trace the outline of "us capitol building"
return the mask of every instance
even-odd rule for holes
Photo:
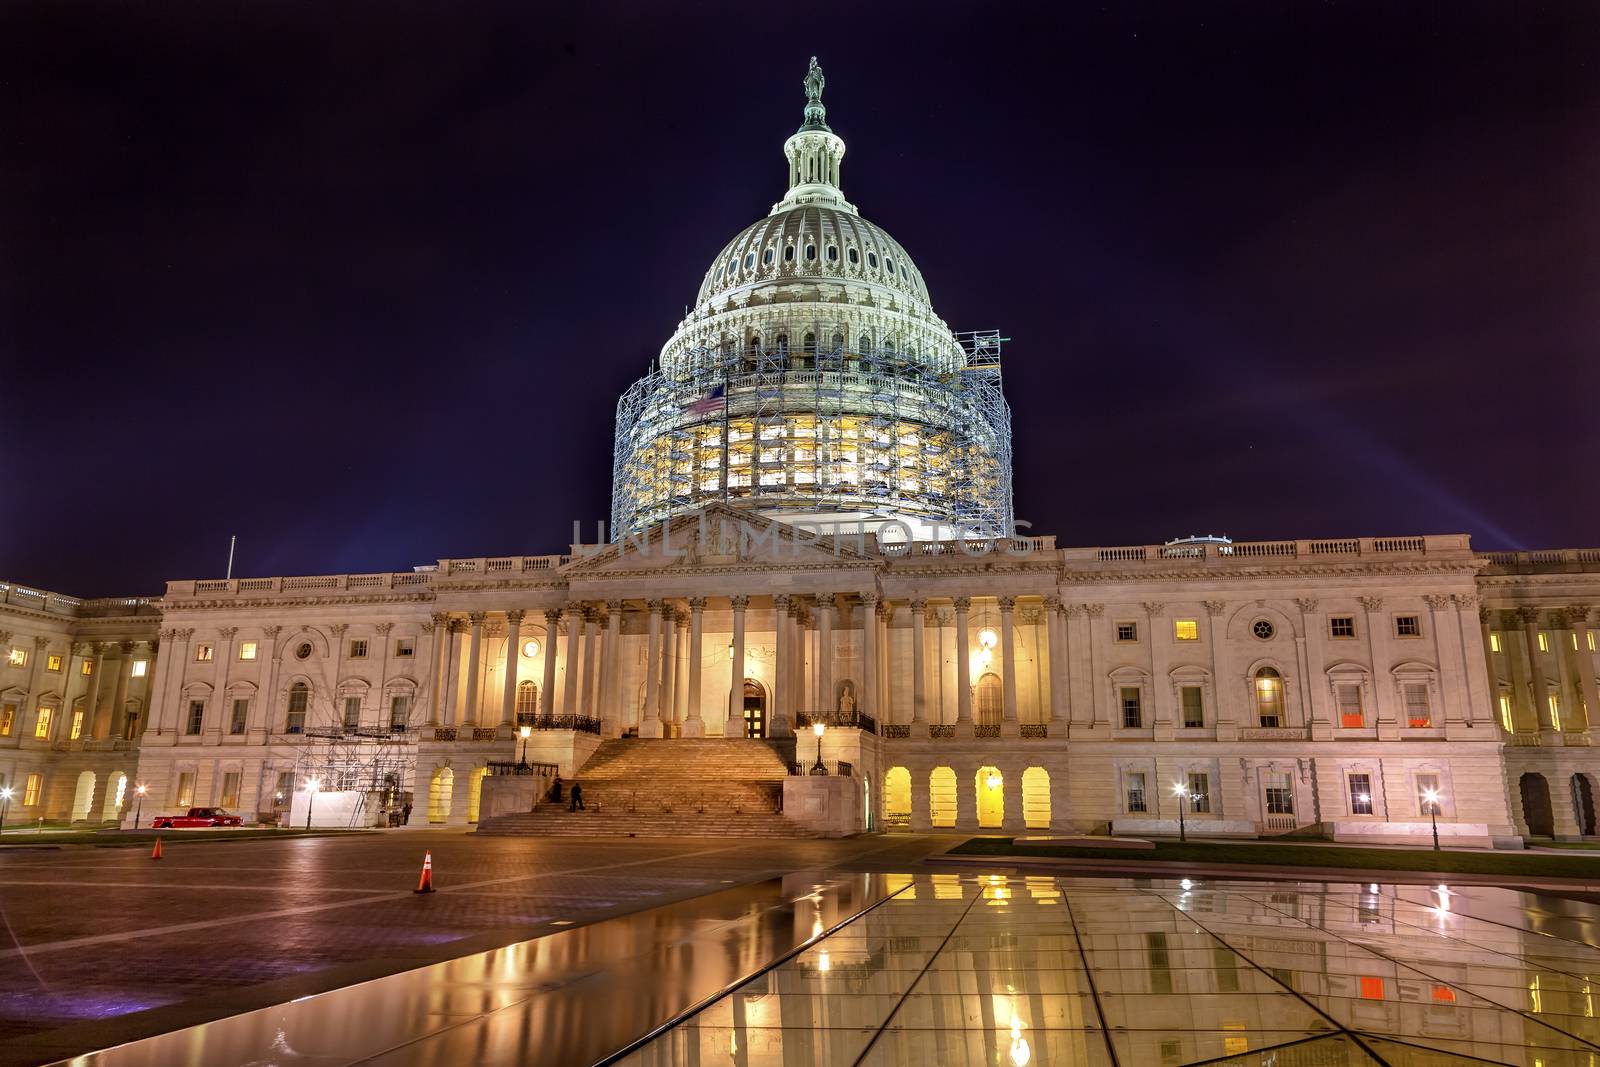
[[[11,790],[10,821],[102,823],[213,803],[265,820],[302,819],[311,786],[319,822],[372,824],[412,799],[411,826],[493,823],[489,795],[530,768],[555,769],[611,800],[584,825],[591,832],[651,832],[646,809],[671,813],[678,832],[713,832],[764,794],[781,824],[827,833],[904,828],[1175,833],[1180,812],[1196,833],[1426,841],[1433,814],[1447,843],[1514,846],[1524,837],[1594,835],[1597,759],[1592,744],[1600,549],[1476,553],[1465,534],[1245,542],[1193,537],[1159,545],[1059,547],[1051,536],[1014,536],[1009,413],[1001,391],[1001,336],[955,332],[935,313],[925,280],[906,250],[846,200],[840,178],[846,143],[827,125],[821,72],[812,61],[803,124],[785,143],[787,194],[715,255],[692,308],[617,409],[611,535],[554,555],[444,559],[406,572],[169,581],[162,596],[86,600],[0,582],[0,773]],[[557,827],[560,813],[527,814],[531,799],[502,819]]]

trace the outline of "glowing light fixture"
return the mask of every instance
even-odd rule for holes
[[[987,627],[979,631],[977,636],[980,647],[986,650],[993,650],[998,644],[999,640],[998,636],[994,630]]]
[[[527,658],[534,658],[538,656],[541,647],[539,641],[535,639],[531,639],[524,642],[521,647],[522,655]]]
[[[991,790],[995,790],[999,789],[1002,783],[1002,779],[998,773],[992,772],[986,776],[985,781],[986,787]]]

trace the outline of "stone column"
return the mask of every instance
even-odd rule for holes
[[[84,719],[81,737],[86,740],[98,737],[99,718],[97,709],[101,676],[104,666],[104,653],[106,647],[104,643],[94,642],[89,646],[92,653],[92,665],[88,688],[86,693]],[[182,682],[180,677],[179,686],[181,692]],[[14,729],[20,730],[20,723]]]
[[[834,649],[833,636],[836,619],[836,603],[834,594],[826,593],[817,596],[818,616],[818,710],[826,714],[832,712],[837,706],[833,676]]]
[[[153,639],[148,642],[149,664],[141,692],[142,714],[133,739],[138,740],[148,728],[155,713],[157,693],[156,676],[161,664],[159,653],[160,647],[160,639]],[[267,700],[267,693],[257,694],[261,701]]]
[[[274,625],[263,628],[264,640],[260,655],[264,663],[257,700],[258,707],[254,709],[259,734],[251,739],[252,744],[265,742],[275,725],[277,704],[277,676],[279,669],[277,650],[277,640],[282,626]],[[146,723],[153,717],[156,697],[165,691],[158,687],[152,690],[152,699],[147,701]],[[169,651],[167,660],[173,659]]]
[[[954,598],[956,657],[957,718],[958,734],[962,736],[970,736],[972,725],[972,687],[971,676],[970,611],[971,599],[963,596]]]
[[[1567,611],[1571,632],[1576,640],[1577,673],[1583,705],[1582,721],[1584,730],[1589,730],[1591,723],[1591,718],[1600,708],[1597,698],[1597,685],[1594,667],[1594,654],[1590,651],[1588,642],[1590,633],[1589,621],[1590,605],[1576,604],[1568,607]],[[1575,714],[1571,717],[1575,725],[1579,721],[1580,715]]]
[[[676,609],[670,602],[664,602],[660,612],[662,632],[661,700],[660,717],[663,724],[674,722],[676,717],[676,706],[675,695],[677,650]]]
[[[1331,740],[1333,736],[1332,714],[1329,705],[1329,692],[1324,645],[1326,628],[1319,610],[1319,600],[1312,598],[1300,598],[1295,601],[1301,613],[1303,654],[1301,694],[1309,709],[1312,740]]]
[[[745,667],[745,615],[750,597],[743,595],[730,597],[733,615],[733,653],[729,695],[726,706],[727,718],[724,729],[725,737],[744,737],[743,707]]]
[[[553,716],[556,661],[558,649],[558,637],[562,614],[560,610],[545,610],[544,615],[546,621],[545,646],[543,653],[542,688],[539,695],[540,703],[540,716],[547,719]]]
[[[703,617],[705,597],[693,597],[688,600],[690,611],[690,627],[688,661],[687,713],[682,732],[683,737],[702,737],[705,732],[701,703],[702,687]]]
[[[1480,631],[1481,655],[1486,673],[1489,690],[1488,697],[1491,715],[1496,723],[1500,723],[1498,704],[1499,688],[1499,674],[1492,650],[1491,609],[1479,606],[1477,610]],[[1476,605],[1477,597],[1458,598],[1465,610],[1467,606],[1465,601],[1470,598]]]
[[[997,598],[1001,620],[1002,674],[1004,719],[1002,729],[1004,733],[1018,732],[1018,714],[1017,710],[1013,612],[1016,598],[1006,596]]]
[[[469,729],[475,726],[478,718],[478,702],[481,668],[481,660],[483,625],[486,617],[484,612],[470,612],[469,617],[469,636],[467,676],[465,690],[465,703],[460,726]]]
[[[119,661],[110,719],[109,738],[114,740],[122,737],[126,730],[126,705],[136,643],[132,641],[122,641],[119,645],[121,656]],[[224,681],[219,683],[216,695],[220,703],[226,700],[225,681],[227,666],[226,660],[218,672]],[[231,637],[228,644],[231,649]]]
[[[1085,613],[1085,626],[1089,632],[1088,640],[1083,642],[1088,659],[1088,669],[1085,673],[1089,690],[1089,719],[1092,729],[1113,728],[1112,711],[1108,706],[1109,694],[1107,686],[1101,676],[1101,669],[1106,661],[1104,628],[1101,624],[1104,612],[1104,604],[1087,603],[1082,606]]]
[[[1558,731],[1551,714],[1548,687],[1538,643],[1538,624],[1541,611],[1534,607],[1522,607],[1517,610],[1521,618],[1531,678],[1531,688],[1533,708],[1541,734],[1553,734]],[[1553,804],[1561,802],[1552,791]],[[1560,744],[1560,740],[1554,740],[1554,744]]]
[[[1435,692],[1430,692],[1430,714],[1434,725],[1452,730],[1471,718],[1470,697],[1465,656],[1459,640],[1460,626],[1455,618],[1456,606],[1450,594],[1424,595],[1424,600],[1431,612],[1431,627],[1438,659],[1437,677],[1440,683]],[[1467,699],[1458,703],[1450,700],[1448,696],[1456,692],[1468,693]],[[1453,683],[1457,678],[1461,684],[1459,688]]]
[[[439,612],[431,615],[434,639],[432,656],[428,713],[428,726],[437,726],[442,722],[445,697],[446,668],[449,645],[450,621],[447,613]]]
[[[515,726],[516,712],[516,701],[519,682],[518,674],[521,651],[521,625],[526,613],[520,609],[507,610],[507,645],[501,721],[500,726],[509,728]]]
[[[620,688],[619,675],[622,659],[621,627],[624,604],[623,600],[611,600],[606,602],[606,634],[603,652],[602,685],[599,713],[602,720],[602,737],[620,736],[625,707]]]
[[[660,692],[661,636],[660,631],[662,600],[650,599],[646,603],[648,634],[645,667],[644,692],[645,699],[638,735],[642,738],[657,738],[661,737]]]
[[[1065,638],[1065,625],[1060,596],[1050,595],[1045,598],[1045,610],[1047,614],[1047,630],[1049,677],[1048,721],[1053,725],[1052,736],[1067,730],[1070,722],[1068,650]]]
[[[860,619],[863,668],[858,707],[861,713],[872,716],[878,715],[878,653],[876,637],[877,624],[876,620],[877,598],[875,594],[868,593],[861,596],[862,604],[859,615]]]
[[[452,619],[448,625],[448,634],[446,647],[444,703],[442,711],[442,723],[447,726],[457,726],[457,693],[460,686],[460,658],[458,652],[459,636],[467,631],[467,624],[460,620]]]
[[[880,668],[878,701],[880,723],[886,723],[890,717],[893,704],[893,658],[890,653],[888,634],[888,626],[893,610],[887,600],[880,600],[877,606],[874,624],[874,641],[878,648]]]
[[[773,692],[774,720],[781,717],[787,722],[791,722],[791,674],[788,615],[791,601],[789,594],[774,594],[775,646]]]
[[[926,601],[918,597],[910,602],[912,617],[912,660],[913,724],[923,728],[924,733],[927,720],[925,624]]]
[[[793,688],[793,703],[796,710],[811,713],[816,711],[807,669],[807,645],[809,638],[804,605],[795,597],[790,608],[791,620],[790,627]]]
[[[580,711],[578,703],[582,685],[580,666],[580,648],[583,606],[575,603],[568,605],[565,614],[567,626],[566,639],[567,643],[563,689],[563,714],[570,717],[578,715]]]
[[[585,612],[584,619],[585,628],[583,662],[584,687],[583,698],[583,715],[600,719],[598,694],[601,676],[600,625],[604,615],[603,610],[591,608]]]
[[[1164,602],[1146,602],[1142,605],[1146,613],[1150,669],[1150,722],[1151,736],[1156,740],[1171,741],[1175,735],[1172,686],[1168,668],[1168,650],[1172,639],[1166,625]]]

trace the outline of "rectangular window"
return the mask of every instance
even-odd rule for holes
[[[203,726],[205,703],[201,701],[191,701],[189,705],[188,718],[186,726],[186,733],[191,736],[200,734]]]
[[[407,727],[409,719],[409,698],[403,695],[391,697],[390,710],[390,728],[394,731],[402,731]]]
[[[230,724],[230,735],[243,735],[246,731],[250,701],[246,699],[235,699],[233,703]]]
[[[148,661],[144,660],[135,660],[132,665],[131,672],[131,677],[137,678],[141,678],[146,676],[148,668]]]
[[[219,804],[227,809],[238,806],[239,789],[242,772],[234,771],[224,773]]]
[[[47,656],[47,662],[46,667],[47,671],[59,673],[63,670],[63,656],[60,654],[51,654]]]
[[[1141,773],[1127,773],[1125,777],[1127,810],[1131,813],[1142,813],[1147,812],[1145,790],[1145,775]]]
[[[1507,695],[1502,695],[1497,699],[1503,728],[1507,733],[1515,732],[1514,721],[1512,715],[1511,701]]]
[[[1421,815],[1434,815],[1442,813],[1442,808],[1438,799],[1439,780],[1437,774],[1416,774],[1416,782],[1419,810]],[[1430,795],[1435,798],[1429,801]]]
[[[1256,692],[1259,726],[1263,728],[1276,728],[1281,726],[1283,721],[1283,682],[1274,670],[1267,668],[1258,673],[1256,681]]]
[[[1340,720],[1342,728],[1361,728],[1365,726],[1361,695],[1361,688],[1359,684],[1341,684],[1336,687],[1336,692],[1340,715]]]
[[[23,802],[23,806],[33,806],[39,803],[42,790],[42,775],[38,773],[28,774],[26,779]]]
[[[1558,696],[1551,694],[1547,697],[1551,721],[1554,729],[1559,732],[1563,729],[1562,724],[1560,703]]]
[[[1209,781],[1208,774],[1191,772],[1187,776],[1187,783],[1189,794],[1190,810],[1195,813],[1209,813],[1211,809],[1209,798]]]
[[[179,775],[176,789],[175,805],[180,808],[187,808],[193,806],[195,777],[194,772],[184,772]]]
[[[202,643],[197,645],[195,649],[195,661],[200,662],[209,662],[213,660],[214,656],[214,645]]]
[[[82,676],[91,676],[93,673],[93,664],[92,660],[86,658],[81,665],[80,672]]]
[[[7,703],[0,706],[0,736],[11,736],[15,723],[18,707],[15,703]]]
[[[1347,639],[1356,637],[1354,616],[1330,616],[1330,637],[1337,639]]]
[[[1397,637],[1406,638],[1413,638],[1421,636],[1420,620],[1418,616],[1412,615],[1396,615],[1394,619],[1395,633]]]
[[[354,659],[359,659],[366,658],[368,654],[368,641],[364,639],[355,639],[350,642],[349,649],[349,658]]]
[[[1592,630],[1587,633],[1587,644],[1588,650],[1592,653],[1596,651],[1596,634]]]
[[[1290,773],[1270,773],[1266,776],[1267,782],[1265,791],[1266,809],[1268,815],[1294,814],[1293,782]]]
[[[1183,686],[1180,690],[1183,720],[1183,726],[1191,728],[1204,727],[1203,690],[1201,686]]]
[[[1174,623],[1174,639],[1181,642],[1186,641],[1199,641],[1198,620],[1188,619],[1176,619]]]
[[[1432,726],[1427,683],[1405,683],[1404,693],[1408,725],[1413,728],[1426,728]]]
[[[7,661],[10,666],[15,667],[22,667],[26,665],[27,659],[27,653],[25,649],[15,647],[10,649],[7,655]]]
[[[69,736],[71,740],[76,740],[80,739],[84,722],[84,712],[80,710],[73,713],[72,718]]]
[[[239,661],[252,661],[256,659],[258,654],[258,642],[254,641],[244,641],[239,644],[238,657]]]
[[[1541,631],[1537,635],[1537,640],[1538,650],[1542,653],[1549,652],[1549,643],[1547,634]]]
[[[1574,631],[1571,635],[1572,646],[1575,652],[1580,650],[1578,635]]]
[[[395,645],[395,657],[413,657],[415,654],[415,646],[414,639],[409,638],[397,639]]]
[[[1138,638],[1138,629],[1137,622],[1119,622],[1115,624],[1116,642],[1136,642]]]
[[[360,726],[361,712],[361,699],[357,697],[347,697],[344,701],[344,711],[343,722],[346,729],[354,729]]]
[[[1347,779],[1350,802],[1350,810],[1353,815],[1370,815],[1374,812],[1370,774],[1350,774]]]
[[[1491,653],[1501,653],[1502,649],[1499,634],[1491,633],[1489,640]]]
[[[1120,697],[1122,712],[1122,724],[1124,728],[1140,728],[1142,724],[1141,693],[1139,687],[1120,687]]]
[[[292,771],[285,771],[278,774],[275,790],[274,802],[276,807],[288,807],[294,790],[294,776]]]
[[[1382,977],[1372,976],[1360,976],[1359,983],[1359,991],[1361,999],[1380,1000],[1384,999],[1384,981]]]
[[[51,721],[53,714],[53,709],[48,707],[41,707],[38,712],[34,737],[38,739],[45,739],[49,737]]]

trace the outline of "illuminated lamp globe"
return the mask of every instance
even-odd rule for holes
[[[523,656],[527,658],[534,658],[538,656],[540,649],[540,645],[537,640],[531,639],[524,642],[521,649]]]
[[[994,649],[998,644],[998,636],[994,630],[990,628],[985,628],[978,633],[978,643],[983,649],[990,650]]]

